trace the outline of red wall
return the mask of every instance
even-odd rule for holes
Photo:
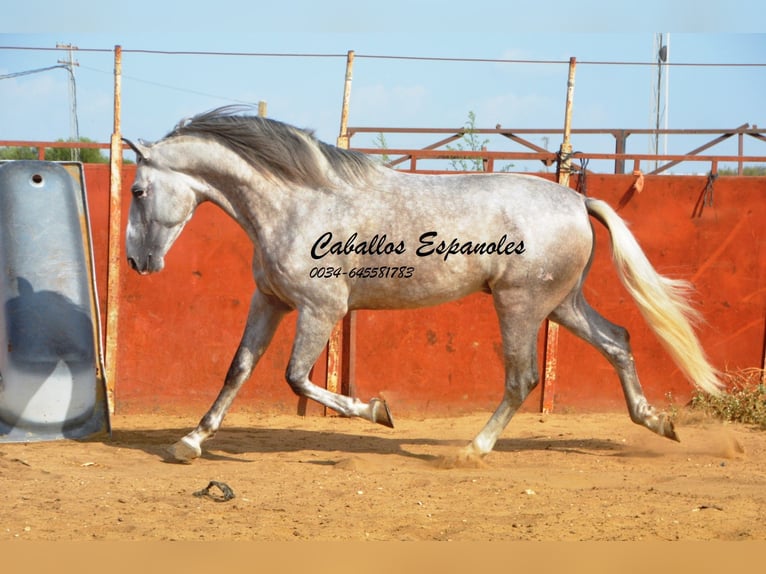
[[[218,391],[241,334],[254,284],[250,276],[251,245],[243,232],[216,207],[203,204],[168,256],[164,272],[143,278],[122,265],[117,374],[115,398],[118,412],[166,411],[203,413]],[[714,365],[723,370],[763,366],[766,296],[764,233],[766,178],[721,177],[715,182],[712,206],[705,207],[701,217],[691,217],[708,180],[702,176],[647,176],[642,193],[634,195],[620,211],[660,273],[692,280],[697,288],[695,301],[707,320],[698,333]],[[356,392],[361,399],[384,394],[395,414],[442,414],[493,408],[501,397],[503,385],[498,329],[490,296],[475,295],[459,302],[418,311],[362,312],[357,313]],[[649,399],[662,404],[668,391],[680,402],[688,400],[692,391],[654,338],[613,271],[608,236],[597,222],[597,255],[586,286],[586,297],[604,316],[629,328],[639,374]],[[559,410],[624,409],[619,383],[609,363],[590,347],[562,329],[560,336],[555,408]],[[294,330],[294,316],[288,317],[235,404],[235,408],[294,412],[298,402],[283,379]],[[102,315],[105,311],[108,180],[108,166],[86,165],[86,173]],[[616,206],[633,184],[633,176],[588,175],[587,192]],[[123,189],[128,190],[133,179],[134,166],[125,166]],[[526,403],[527,410],[539,408],[540,389]],[[314,381],[323,385],[323,369],[318,366]],[[129,194],[125,193],[123,219],[127,218]]]

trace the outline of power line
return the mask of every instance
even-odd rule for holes
[[[0,80],[14,78],[34,74],[62,68],[66,69],[69,68],[65,65],[55,65],[47,67],[29,70],[1,75],[0,76]]]
[[[73,141],[79,141],[79,125],[77,107],[77,96],[76,83],[74,71],[74,66],[79,66],[79,64],[73,57],[73,52],[78,48],[70,44],[57,44],[57,48],[68,50],[68,60],[59,60],[58,63],[65,66],[68,71],[69,75],[70,123],[70,139]],[[72,161],[79,161],[79,150],[73,147],[70,151]]]
[[[477,58],[447,57],[394,56],[390,55],[375,55],[355,54],[355,58],[429,61],[478,63],[497,63],[547,65],[569,65],[569,60],[523,59],[499,59]],[[688,67],[766,67],[766,63],[703,63],[677,62],[673,63],[667,62],[665,66]],[[656,62],[622,61],[609,61],[577,60],[578,67],[584,65],[607,66],[611,65],[622,66],[656,66]]]
[[[198,56],[227,56],[250,57],[265,57],[288,58],[346,58],[348,54],[308,53],[280,53],[258,52],[231,52],[209,51],[177,51],[159,50],[137,49],[123,49],[123,53],[167,55]]]
[[[247,101],[234,98],[227,96],[222,96],[175,86],[167,84],[144,79],[129,75],[122,74],[123,79],[172,90],[183,93],[187,93],[205,97],[244,104],[253,105],[253,101]],[[100,73],[106,75],[111,75],[113,72],[87,66],[81,64],[80,67],[82,69]]]
[[[346,58],[348,54],[314,53],[241,52],[217,51],[178,51],[122,48],[123,54],[139,54],[181,56],[257,57],[290,58]],[[569,60],[528,59],[504,59],[482,58],[415,56],[363,54],[355,54],[356,58],[397,60],[408,61],[436,61],[447,62],[552,65],[569,64]],[[766,67],[766,63],[716,62],[669,62],[664,65],[671,67]],[[656,62],[626,61],[578,60],[578,66],[588,65],[601,66],[656,66]],[[0,46],[0,50],[53,51],[59,48],[9,46]],[[113,53],[113,49],[97,48],[76,48],[81,52]]]
[[[40,47],[18,46],[0,46],[0,50],[9,50],[32,51],[60,51],[60,48],[48,47]],[[112,49],[90,48],[79,48],[78,46],[77,50],[81,52],[92,52],[111,53],[114,51]]]

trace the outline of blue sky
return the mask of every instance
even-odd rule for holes
[[[179,119],[223,104],[266,101],[270,117],[315,130],[322,140],[334,142],[338,134],[347,51],[355,51],[349,122],[351,126],[460,127],[473,111],[477,127],[562,128],[568,65],[385,59],[370,56],[556,61],[577,57],[573,128],[648,128],[653,114],[652,93],[657,71],[653,66],[588,64],[592,62],[653,62],[655,32],[670,32],[670,63],[766,63],[765,5],[759,0],[706,4],[687,1],[628,3],[583,1],[569,4],[501,2],[391,1],[383,3],[316,1],[269,3],[217,2],[215,12],[191,2],[68,3],[28,1],[14,4],[0,26],[0,46],[52,48],[59,42],[104,52],[76,51],[76,71],[79,135],[106,142],[112,132],[113,47],[123,46],[122,133],[130,138],[160,139]],[[766,67],[678,67],[669,69],[667,123],[670,128],[730,128],[746,123],[766,126]],[[68,73],[60,68],[48,72],[0,80],[0,139],[51,140],[70,136]],[[66,52],[0,49],[0,76],[55,65]],[[168,55],[137,53],[130,50],[200,51],[291,54],[291,57]],[[613,140],[573,139],[575,150],[612,152]],[[668,153],[684,153],[697,143],[681,139],[669,142]],[[427,144],[436,139],[429,135],[426,140],[388,141],[390,147]],[[647,153],[647,140],[630,139],[629,151]],[[746,144],[746,154],[766,155],[762,141]],[[356,136],[354,145],[371,145],[371,137]],[[735,153],[731,148],[720,148],[721,153]],[[557,141],[546,144],[557,150]]]

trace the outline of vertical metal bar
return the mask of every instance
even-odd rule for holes
[[[354,51],[350,50],[347,55],[347,59],[343,99],[342,103],[340,127],[339,136],[337,142],[338,147],[345,149],[349,149],[348,122],[348,115],[352,80],[352,76],[354,57]]]
[[[744,154],[744,133],[740,132],[738,135],[738,154],[739,158],[738,163],[738,175],[741,176],[743,175],[743,162],[742,158]]]
[[[344,368],[344,364],[352,359],[343,353],[344,348],[350,349],[344,342],[344,332],[349,336],[353,336],[350,318],[351,312],[344,317],[343,321],[335,326],[328,341],[327,350],[326,389],[336,393],[341,392],[341,377],[342,371],[350,371]],[[347,128],[354,55],[354,51],[349,51],[347,57],[344,91],[342,104],[340,128],[337,144],[339,148],[348,149],[349,141]]]
[[[545,345],[545,352],[543,382],[541,401],[541,411],[546,414],[554,411],[554,395],[557,370],[559,331],[559,324],[549,320],[546,322]]]
[[[615,154],[625,154],[627,134],[625,130],[618,130],[612,133],[616,139],[615,148]],[[625,174],[625,159],[615,159],[615,174]]]
[[[766,328],[764,331],[763,341],[762,362],[762,367],[760,381],[761,384],[766,384]]]
[[[356,329],[357,317],[355,311],[351,311],[343,320],[342,359],[342,379],[341,390],[342,394],[352,397],[356,396],[356,386],[355,382],[356,368]]]
[[[114,123],[110,146],[110,172],[108,254],[106,338],[105,347],[105,375],[107,391],[107,400],[110,413],[114,413],[115,406],[114,397],[117,377],[116,373],[118,340],[118,326],[120,291],[120,269],[121,251],[120,247],[121,207],[122,149],[121,130],[121,82],[122,48],[118,44],[114,50]]]
[[[546,321],[545,354],[544,360],[545,366],[543,381],[541,403],[541,409],[543,413],[549,413],[553,411],[554,405],[554,394],[556,378],[558,351],[559,325],[552,321]],[[570,58],[565,110],[564,135],[560,150],[560,158],[558,180],[561,185],[568,185],[570,172],[572,147],[570,142],[571,128],[571,119],[574,89],[576,58]]]
[[[571,128],[571,119],[574,89],[576,61],[574,57],[570,58],[566,100],[563,141],[560,148],[560,159],[558,177],[560,185],[568,185],[570,173],[572,147],[570,142]]]
[[[328,340],[327,347],[326,370],[326,389],[338,394],[340,386],[340,378],[342,354],[341,356],[343,342],[342,323],[336,324]],[[327,414],[327,408],[325,408],[323,413]]]

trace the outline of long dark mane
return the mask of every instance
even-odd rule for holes
[[[336,175],[349,183],[359,182],[369,176],[377,165],[366,155],[327,144],[317,139],[312,131],[300,129],[282,122],[246,113],[250,108],[246,106],[224,106],[181,121],[164,139],[185,135],[216,139],[237,153],[261,172],[285,182],[314,187],[323,187],[332,185],[325,164],[319,159],[324,158]]]

